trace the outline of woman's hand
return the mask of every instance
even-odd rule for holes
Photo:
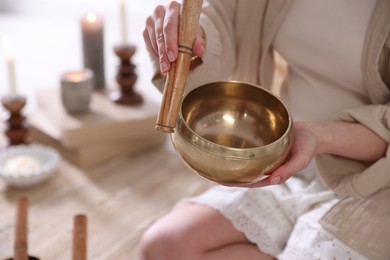
[[[153,14],[146,19],[146,26],[144,30],[143,35],[147,50],[157,59],[159,60],[160,66],[160,70],[163,74],[169,72],[172,62],[176,60],[178,55],[178,32],[179,14],[181,5],[174,1],[169,4],[164,6],[160,5],[156,7]],[[197,30],[196,37],[193,46],[193,55],[200,57],[204,54],[205,48],[205,43],[202,37],[203,29],[199,26]]]
[[[264,179],[257,183],[246,186],[247,187],[259,187],[266,186],[274,184],[279,184],[283,183],[290,177],[299,172],[307,167],[309,163],[318,152],[320,146],[320,142],[314,132],[314,125],[312,124],[300,122],[295,122],[293,127],[295,132],[294,141],[293,147],[290,155],[286,162],[283,164]]]
[[[366,127],[358,123],[341,122],[315,123],[295,122],[294,127],[295,135],[293,147],[290,156],[286,162],[274,171],[267,177],[259,182],[245,187],[260,187],[275,184],[283,183],[290,177],[296,174],[307,167],[316,154],[325,153],[337,155],[360,161],[371,162],[375,161],[381,158],[385,155],[387,149],[388,143],[375,133]]]

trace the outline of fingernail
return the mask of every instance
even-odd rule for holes
[[[200,50],[199,51],[201,56],[203,56],[203,55],[205,51],[205,47],[202,43]]]
[[[160,65],[160,68],[163,73],[166,73],[168,70],[168,63],[166,61],[162,61]]]
[[[167,56],[168,56],[168,60],[171,62],[173,62],[175,59],[175,57],[172,51],[168,51]]]
[[[280,183],[281,179],[280,176],[277,176],[271,180],[271,184],[275,185],[276,184]]]

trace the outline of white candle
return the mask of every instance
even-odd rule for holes
[[[127,23],[126,8],[126,4],[125,0],[119,0],[120,21],[121,29],[121,34],[122,42],[123,44],[127,44]]]
[[[4,35],[2,41],[3,39],[3,45],[5,53],[7,66],[8,76],[9,80],[10,94],[12,95],[16,95],[17,93],[16,85],[15,68],[14,54],[10,37],[8,35]]]
[[[92,70],[95,76],[95,90],[101,90],[105,89],[105,81],[104,52],[103,21],[102,17],[98,16],[94,13],[89,13],[81,19],[82,38],[83,50],[83,55],[84,67]]]

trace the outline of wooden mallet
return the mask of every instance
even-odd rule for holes
[[[189,69],[193,54],[192,52],[192,48],[195,37],[196,30],[198,26],[203,0],[183,0],[180,11],[179,18],[179,26],[178,39],[179,51],[177,60],[173,62],[166,80],[160,109],[155,128],[160,131],[169,133],[173,133],[178,119],[181,104],[184,92],[185,85]]]

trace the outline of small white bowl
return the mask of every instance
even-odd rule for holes
[[[29,145],[17,145],[8,147],[0,151],[0,175],[8,185],[17,188],[27,188],[32,187],[44,181],[57,171],[60,159],[60,155],[57,151],[50,147],[37,144],[33,144]]]

